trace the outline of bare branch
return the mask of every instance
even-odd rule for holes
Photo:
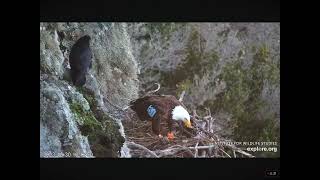
[[[186,147],[178,145],[174,145],[176,146],[172,146],[171,148],[164,149],[166,150],[161,150],[155,151],[158,155],[158,153],[163,155],[160,156],[159,154],[160,158],[161,156],[170,154],[171,155],[181,150],[197,150],[208,149],[212,147],[214,147],[214,145],[204,146],[190,147]],[[177,148],[172,148],[175,147]],[[194,156],[193,153],[192,155]]]
[[[188,147],[181,146],[179,145],[174,145],[176,146],[172,146],[171,148],[169,148],[162,150],[155,151],[155,153],[157,153],[159,157],[170,156],[174,155],[180,151],[185,150],[185,152],[186,152],[192,156],[193,156],[193,154],[189,148],[188,150]],[[178,147],[176,148],[172,148],[174,147]]]
[[[196,110],[193,110],[193,118],[196,118],[194,119],[201,117],[197,115]]]
[[[185,91],[183,91],[180,96],[179,101],[182,102],[185,94]]]
[[[253,157],[251,158],[256,157],[242,150],[241,149],[229,144],[225,144],[225,146],[230,148],[236,151],[237,152],[249,157]]]
[[[150,94],[154,93],[158,91],[159,91],[160,87],[161,87],[159,83],[154,83],[158,86],[157,89],[153,90],[150,91],[146,93],[147,95]]]
[[[195,146],[195,152],[194,157],[196,158],[198,153],[198,149],[197,149],[199,142],[200,141],[198,141]]]
[[[224,153],[230,158],[232,157],[222,149],[219,149]]]
[[[204,146],[192,147],[187,147],[190,149],[199,149],[197,150],[204,149],[208,149],[213,147],[216,145],[206,145],[208,146]]]
[[[252,158],[256,156],[254,156],[246,152],[239,149],[235,150],[239,153],[240,153],[244,155]]]
[[[206,157],[206,151],[203,151],[201,157]]]
[[[159,158],[159,156],[157,156],[154,152],[143,146],[139,144],[137,144],[133,142],[127,142],[127,146],[130,147],[128,146],[135,147],[142,149],[147,152],[151,155],[156,158]]]
[[[208,121],[208,131],[211,132],[211,128],[212,118],[211,116]]]

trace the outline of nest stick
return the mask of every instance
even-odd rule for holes
[[[156,92],[159,91],[159,90],[161,86],[159,83],[154,83],[157,85],[157,89],[153,90],[147,92],[146,95],[148,95]]]
[[[235,151],[244,155],[252,158],[256,156],[254,156],[246,152],[241,150],[242,149],[238,149]]]
[[[198,141],[195,146],[195,152],[194,157],[196,158],[198,153],[198,149],[197,149],[199,142],[200,141]]]
[[[194,155],[188,147],[180,146],[181,145],[177,145],[173,146],[163,150],[159,150],[155,152],[157,153],[159,157],[174,155],[180,151],[183,150],[192,156],[194,156]],[[173,147],[177,147],[178,148],[173,148]]]
[[[127,145],[132,147],[136,147],[142,149],[147,152],[151,155],[156,158],[160,157],[154,153],[154,152],[143,146],[139,144],[137,144],[133,142],[127,142]]]
[[[232,157],[226,152],[222,149],[219,149],[230,158]]]
[[[178,139],[170,143],[162,141],[152,136],[146,132],[150,130],[149,124],[144,123],[139,121],[132,121],[135,127],[136,128],[131,128],[131,124],[127,124],[128,129],[126,131],[131,142],[128,142],[128,146],[136,156],[161,157],[193,157],[197,158],[204,157],[234,157],[239,157],[239,153],[247,157],[255,157],[250,154],[231,144],[226,143],[224,144],[217,144],[220,140],[220,136],[212,132],[213,128],[214,119],[209,109],[205,109],[207,110],[205,117],[198,116],[195,109],[194,111],[193,109],[192,118],[194,126],[191,131],[190,131],[179,124],[182,135],[186,133],[189,137],[186,142],[182,140]],[[180,95],[180,99],[182,102],[184,92]],[[231,154],[229,154],[224,150],[230,149]],[[204,127],[200,126],[205,122]]]
[[[181,94],[179,100],[181,102],[182,102],[185,94],[185,89]]]

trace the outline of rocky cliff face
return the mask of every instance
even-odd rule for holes
[[[129,39],[126,29],[126,24],[102,23],[41,23],[40,40],[40,150],[40,157],[48,157],[67,156],[74,157],[125,157],[129,155],[124,143],[125,139],[121,121],[123,113],[120,109],[127,105],[130,99],[137,98],[138,87],[137,74],[137,64],[132,53]],[[85,34],[91,36],[91,46],[93,53],[93,66],[87,76],[87,82],[83,87],[77,88],[71,83],[69,72],[70,67],[68,59],[71,48],[75,41]]]
[[[280,133],[280,23],[275,23],[41,23],[40,38],[40,157],[63,155],[74,157],[130,157],[129,151],[126,147],[122,122],[124,113],[121,109],[127,106],[130,100],[138,97],[139,91],[149,87],[158,81],[161,85],[160,93],[179,96],[182,91],[186,91],[183,103],[191,110],[195,109],[199,114],[206,107],[212,111],[221,126],[216,127],[217,132],[237,140],[254,141],[279,141]],[[80,89],[72,85],[69,74],[70,67],[68,59],[71,47],[82,35],[90,35],[93,54],[93,66],[88,75],[86,84]]]

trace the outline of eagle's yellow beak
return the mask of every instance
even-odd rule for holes
[[[184,121],[184,125],[188,128],[192,128],[191,121],[186,119]]]

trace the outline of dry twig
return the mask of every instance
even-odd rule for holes
[[[179,101],[182,102],[185,94],[185,91],[183,91],[180,96]]]
[[[127,142],[127,146],[130,147],[136,147],[142,149],[147,152],[151,155],[156,158],[158,158],[158,157],[154,152],[143,146],[135,143],[133,142]]]

